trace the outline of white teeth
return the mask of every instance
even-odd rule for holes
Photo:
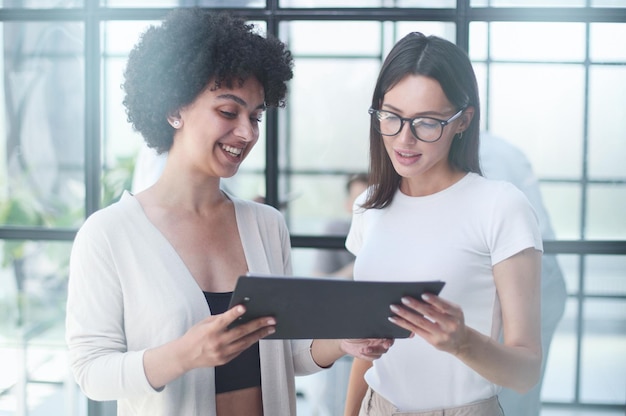
[[[241,154],[242,153],[242,149],[226,145],[222,145],[222,149],[230,153],[235,156],[237,156]]]
[[[399,154],[403,157],[412,157],[413,155],[414,154],[404,153],[399,152]]]

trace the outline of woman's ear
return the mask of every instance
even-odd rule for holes
[[[460,124],[459,122],[457,133],[460,133],[466,130],[470,125],[474,115],[474,107],[470,106],[463,111],[463,113],[460,118],[461,122]]]
[[[167,118],[168,122],[174,129],[178,129],[182,127],[182,119],[179,112],[174,112],[176,113],[171,113]]]

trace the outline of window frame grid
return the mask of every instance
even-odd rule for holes
[[[265,8],[222,9],[247,19],[265,21],[267,25],[267,32],[277,36],[281,22],[302,20],[337,21],[361,20],[374,21],[405,21],[412,20],[452,22],[456,24],[456,43],[467,52],[469,40],[469,27],[471,22],[581,22],[586,24],[585,90],[584,153],[582,179],[570,181],[581,184],[582,211],[580,220],[583,236],[581,240],[545,241],[544,248],[547,254],[578,254],[579,289],[568,296],[577,300],[576,325],[576,373],[574,400],[570,402],[544,402],[544,405],[557,407],[617,410],[624,409],[622,405],[582,402],[580,377],[584,306],[586,299],[611,298],[616,296],[586,295],[584,289],[586,256],[595,254],[626,255],[626,240],[614,241],[585,240],[585,203],[587,190],[590,184],[604,183],[603,181],[589,180],[587,169],[588,133],[588,91],[590,67],[589,32],[591,23],[626,23],[626,8],[594,8],[589,6],[574,8],[512,8],[470,7],[470,0],[457,0],[456,9],[384,8],[323,8],[319,9],[281,8],[278,0],[267,0]],[[83,23],[85,30],[85,172],[85,217],[100,208],[100,177],[102,169],[101,154],[101,47],[101,23],[112,20],[160,20],[169,12],[171,8],[102,8],[94,1],[86,1],[85,8],[59,9],[0,9],[0,22],[66,21]],[[266,119],[266,202],[274,207],[279,207],[279,183],[281,175],[302,174],[316,174],[316,172],[301,172],[290,169],[281,170],[279,166],[279,127],[277,110],[269,109]],[[74,229],[52,229],[1,225],[0,240],[72,241],[76,233]],[[292,248],[344,248],[345,237],[291,235]],[[105,414],[107,405],[89,400],[88,411],[89,416]],[[542,182],[566,182],[558,179],[543,178]],[[489,69],[490,57],[485,62]],[[626,295],[616,297],[625,300]]]

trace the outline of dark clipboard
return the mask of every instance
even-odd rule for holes
[[[407,338],[410,332],[390,322],[387,318],[392,315],[389,308],[390,304],[400,304],[402,296],[410,296],[419,300],[423,293],[439,294],[445,283],[441,281],[401,282],[371,282],[343,280],[330,278],[282,277],[250,274],[239,278],[231,299],[229,308],[240,303],[246,305],[246,313],[230,326],[235,326],[261,316],[274,316],[277,322],[276,332],[265,338],[272,339],[333,339],[356,338]]]

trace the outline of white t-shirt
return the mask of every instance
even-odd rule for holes
[[[467,325],[484,334],[498,340],[502,324],[500,308],[492,273],[492,266],[531,246],[542,251],[542,241],[536,217],[525,196],[510,183],[489,180],[471,172],[461,180],[443,191],[425,197],[409,197],[398,190],[389,206],[384,209],[356,210],[345,246],[357,256],[354,273],[355,280],[376,281],[409,281],[440,280],[447,282],[440,296],[462,307]],[[438,350],[419,337],[397,340],[389,352],[381,357],[366,374],[366,380],[371,387],[401,410],[414,411],[457,406],[488,398],[498,393],[499,387],[485,379],[452,355]],[[356,202],[363,203],[365,193]]]

